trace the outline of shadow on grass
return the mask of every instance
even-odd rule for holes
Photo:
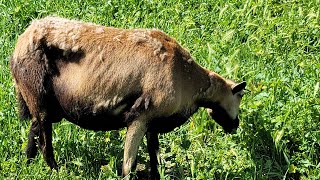
[[[277,148],[274,142],[271,132],[265,128],[264,119],[257,113],[253,113],[249,118],[244,121],[246,121],[243,126],[243,135],[241,139],[245,141],[246,148],[249,150],[251,158],[255,164],[255,179],[300,179],[301,174],[297,173],[287,173],[289,165],[286,160],[285,154],[282,149]]]

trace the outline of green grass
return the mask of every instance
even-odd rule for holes
[[[54,1],[44,0],[0,0],[0,138],[0,179],[119,179],[117,172],[121,164],[125,130],[110,132],[95,132],[83,130],[65,121],[55,125],[53,141],[56,159],[61,168],[60,172],[50,171],[40,154],[31,165],[27,166],[24,151],[27,141],[29,122],[19,120],[16,111],[16,102],[13,83],[9,68],[9,58],[13,50],[17,38],[33,19],[52,14],[110,26],[129,28],[158,28],[175,38],[192,53],[198,63],[231,79],[247,81],[249,92],[245,95],[241,108],[241,123],[236,135],[226,135],[220,126],[208,118],[202,109],[192,117],[190,122],[172,132],[160,137],[162,162],[160,169],[162,179],[294,179],[320,179],[320,92],[319,88],[320,78],[320,0],[293,0],[221,1],[205,1],[201,0],[177,1],[170,0],[162,1],[153,0],[145,1],[112,1],[58,0]],[[148,159],[145,140],[140,147],[138,159],[140,163],[148,168]]]

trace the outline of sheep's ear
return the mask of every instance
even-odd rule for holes
[[[242,90],[244,90],[246,86],[246,82],[244,80],[243,82],[236,84],[232,89],[232,93],[235,94],[241,91]]]

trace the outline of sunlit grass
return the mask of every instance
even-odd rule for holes
[[[26,145],[29,122],[20,121],[17,117],[14,90],[8,63],[18,35],[22,33],[32,19],[43,17],[47,15],[57,15],[110,26],[129,28],[159,28],[173,37],[189,50],[198,63],[226,77],[240,81],[246,79],[250,91],[245,95],[241,109],[241,125],[236,135],[228,135],[201,110],[191,118],[190,122],[170,133],[160,136],[162,163],[159,167],[162,179],[180,179],[184,178],[209,179],[320,179],[320,92],[319,88],[320,78],[320,6],[319,1],[232,1],[127,1],[76,1],[70,0],[44,1],[18,0],[0,1],[0,129],[0,179],[118,179],[118,170],[121,165],[125,130],[110,132],[94,132],[81,129],[65,121],[54,126],[54,137],[53,141],[56,158],[61,168],[60,172],[50,171],[40,154],[31,165],[27,166],[24,151]],[[139,151],[139,162],[148,166],[148,158],[145,141]]]

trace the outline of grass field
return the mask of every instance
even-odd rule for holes
[[[174,38],[189,50],[198,63],[228,78],[240,81],[246,79],[250,91],[245,95],[241,108],[241,126],[234,135],[225,134],[220,126],[208,118],[203,108],[197,113],[183,126],[170,133],[160,136],[161,152],[161,161],[160,172],[163,179],[313,179],[320,179],[320,23],[320,0],[285,0],[229,1],[217,0],[208,1],[200,0],[176,1],[172,0],[160,1],[155,0],[141,1],[131,0],[127,1],[61,0],[0,0],[0,179],[121,179],[117,175],[122,159],[125,130],[108,132],[94,132],[81,129],[65,120],[54,126],[53,141],[56,159],[61,168],[59,172],[49,170],[40,154],[31,165],[27,166],[24,151],[27,141],[27,133],[30,125],[28,121],[20,121],[17,116],[16,102],[13,83],[9,68],[9,59],[18,36],[22,33],[32,20],[49,15],[57,15],[110,26],[129,28],[159,28]],[[138,157],[140,169],[148,169],[148,158],[145,140],[141,146]]]

